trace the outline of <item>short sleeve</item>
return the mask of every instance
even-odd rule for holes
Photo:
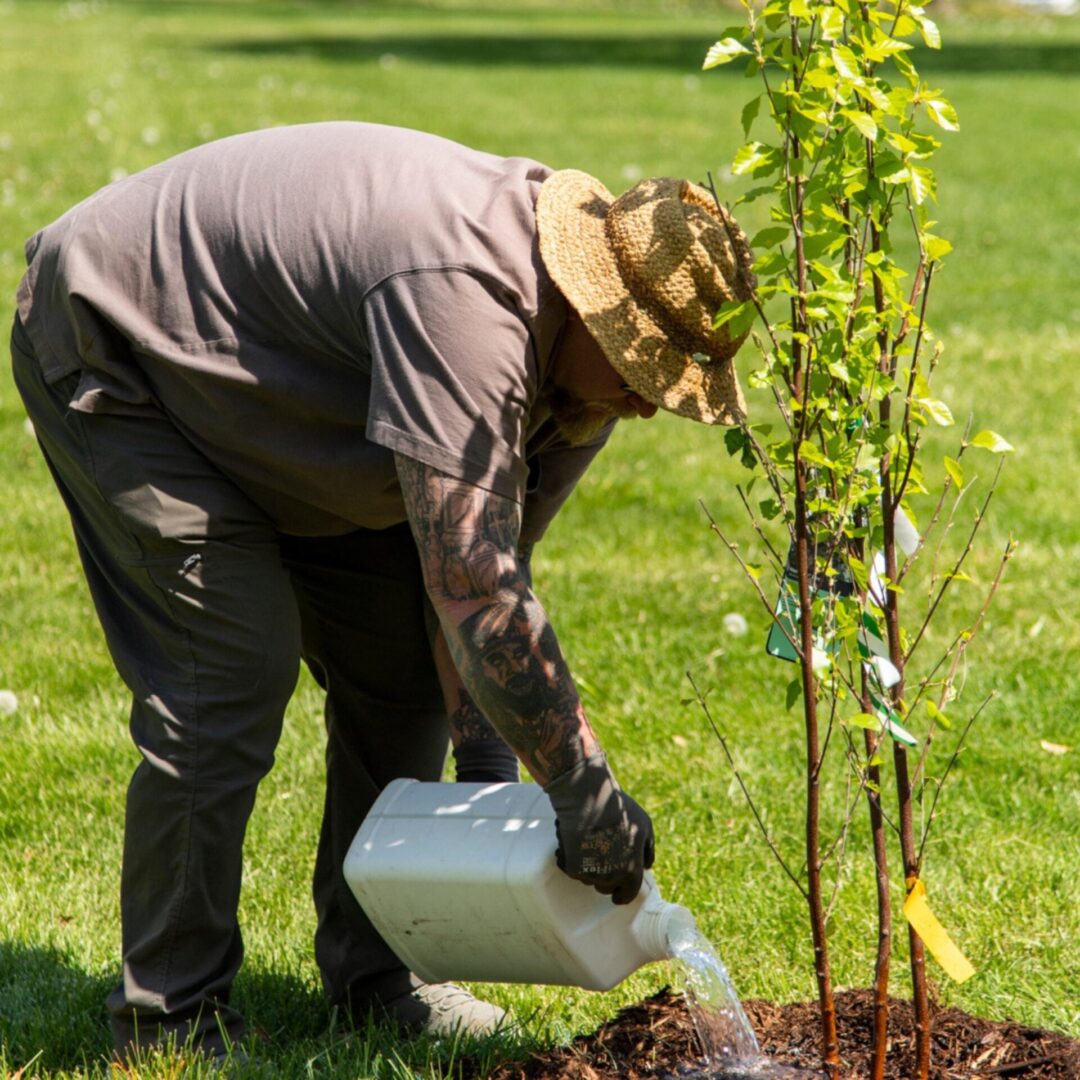
[[[368,440],[520,503],[524,501],[527,474],[524,437],[529,408],[537,393],[537,363],[528,324],[495,284],[465,269],[412,270],[392,277],[367,294],[362,305],[371,360],[371,394],[366,433]]]

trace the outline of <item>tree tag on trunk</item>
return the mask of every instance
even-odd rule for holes
[[[929,907],[924,883],[919,878],[908,878],[909,892],[902,909],[904,916],[948,976],[958,983],[962,983],[975,974],[975,969],[951,939]]]

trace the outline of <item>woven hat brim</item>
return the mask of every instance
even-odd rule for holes
[[[605,219],[613,197],[603,184],[588,174],[577,170],[561,170],[550,175],[541,188],[537,209],[541,257],[556,286],[579,315],[613,367],[631,389],[646,400],[676,414],[710,424],[739,424],[746,416],[745,402],[731,360],[701,363],[675,344],[648,312],[636,302],[622,276],[607,237]]]

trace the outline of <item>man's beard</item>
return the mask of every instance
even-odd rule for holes
[[[551,411],[551,415],[563,437],[573,446],[584,445],[596,439],[613,418],[628,419],[638,416],[637,411],[625,398],[599,402],[586,402],[558,386],[550,386],[544,396]]]

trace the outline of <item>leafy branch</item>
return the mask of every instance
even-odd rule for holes
[[[958,673],[1015,549],[1009,545],[971,626],[956,636],[926,676],[911,678],[911,665],[968,564],[1000,477],[1000,466],[959,550],[941,571],[938,564],[969,489],[961,459],[970,448],[1004,455],[1012,448],[995,432],[965,429],[957,456],[944,458],[944,477],[935,493],[926,471],[927,429],[953,425],[952,411],[931,389],[943,350],[927,320],[931,291],[952,245],[932,231],[936,181],[928,162],[940,145],[937,135],[959,130],[957,114],[945,97],[922,80],[912,61],[912,39],[940,49],[940,32],[921,6],[899,0],[744,0],[745,23],[726,29],[704,59],[705,69],[742,61],[761,88],[741,112],[746,143],[733,155],[732,174],[756,183],[735,205],[767,202],[768,224],[752,237],[754,279],[715,314],[714,329],[731,337],[751,336],[759,361],[749,378],[751,389],[769,392],[781,422],[779,432],[746,423],[725,433],[726,449],[769,488],[755,506],[748,485],[737,485],[740,501],[776,578],[780,596],[773,602],[761,584],[761,568],[751,565],[706,509],[710,526],[737,562],[770,618],[769,651],[798,667],[788,689],[788,708],[801,698],[805,757],[805,858],[800,875],[780,860],[808,905],[822,1020],[822,1061],[833,1080],[840,1074],[826,926],[836,904],[856,806],[864,798],[869,809],[878,892],[878,950],[875,973],[875,1080],[883,1076],[887,1026],[890,925],[886,829],[899,841],[904,877],[920,875],[929,820],[916,838],[913,802],[926,786],[929,749],[955,695]],[[921,940],[909,933],[919,1079],[929,1076],[930,1014]],[[838,828],[829,843],[822,840],[821,793],[837,731],[842,731],[846,794]],[[911,633],[905,627],[905,587],[932,535],[936,541],[925,610]],[[882,747],[890,744],[898,806],[893,817],[881,805]],[[939,779],[930,815],[959,752],[984,704],[972,715]],[[934,501],[920,534],[914,507],[928,494]],[[834,860],[839,871],[826,898],[820,870]],[[929,723],[920,738],[915,707],[924,702]],[[752,801],[751,808],[775,856],[779,856]],[[707,184],[719,209],[725,209],[710,173]],[[903,228],[914,242],[904,247],[893,238]],[[729,746],[708,716],[731,766]],[[907,753],[922,742],[914,771]],[[861,750],[852,735],[855,727],[864,729]]]

